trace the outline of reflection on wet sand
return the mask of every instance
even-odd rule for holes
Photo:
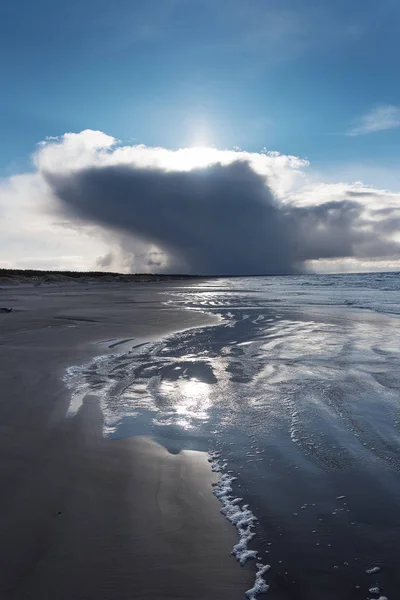
[[[397,505],[400,497],[399,425],[400,421],[400,320],[389,314],[354,309],[353,291],[314,290],[290,279],[274,287],[270,281],[243,280],[187,286],[165,300],[192,310],[205,310],[223,317],[219,325],[185,331],[125,353],[100,358],[81,369],[70,370],[68,383],[82,394],[90,391],[100,394],[107,434],[115,438],[148,433],[174,453],[186,448],[216,452],[223,458],[224,470],[234,475],[233,494],[242,497],[257,517],[256,535],[252,543],[264,561],[266,554],[272,567],[268,577],[276,599],[326,600],[368,597],[369,587],[378,587],[390,598],[400,582],[396,564],[400,543]],[[365,571],[379,566],[379,574]],[[372,293],[363,292],[371,304]]]

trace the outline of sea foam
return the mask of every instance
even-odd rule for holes
[[[242,566],[250,559],[255,559],[259,553],[255,550],[249,550],[248,545],[255,535],[254,526],[257,519],[247,504],[240,506],[243,498],[233,496],[233,491],[232,484],[237,478],[231,474],[222,472],[226,469],[227,463],[220,456],[219,452],[211,452],[209,460],[213,471],[221,473],[219,481],[214,487],[214,495],[219,499],[223,506],[221,512],[237,529],[239,536],[239,542],[232,548],[232,553]],[[264,575],[270,568],[270,565],[264,565],[258,562],[255,582],[253,587],[246,592],[246,596],[251,600],[255,599],[257,595],[268,591],[269,585],[265,582]]]
[[[269,589],[269,585],[265,582],[264,575],[271,568],[270,565],[263,565],[257,562],[257,567],[256,578],[254,586],[246,592],[246,597],[247,595],[248,600],[256,600],[257,596],[262,593],[266,593]]]

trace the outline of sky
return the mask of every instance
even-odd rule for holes
[[[0,97],[0,267],[142,270],[185,270],[189,272],[297,272],[305,269],[328,271],[399,269],[400,216],[400,80],[398,76],[400,5],[396,0],[345,0],[145,0],[71,0],[67,3],[51,0],[15,0],[0,5],[0,74],[3,92]],[[160,222],[156,227],[142,205],[145,196]],[[195,221],[203,214],[208,216],[194,242]],[[272,224],[279,223],[282,240],[274,240]],[[254,232],[253,244],[248,243],[250,230]],[[333,241],[341,239],[341,250]],[[170,193],[159,193],[166,186]]]

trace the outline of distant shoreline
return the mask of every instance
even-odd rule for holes
[[[15,283],[32,283],[38,285],[44,283],[65,283],[74,281],[86,283],[91,282],[117,283],[150,282],[189,280],[214,279],[229,278],[234,279],[246,277],[275,277],[306,276],[320,277],[331,276],[372,275],[370,274],[390,275],[399,274],[399,271],[385,271],[353,273],[295,273],[291,274],[285,273],[221,274],[158,273],[124,273],[101,271],[44,270],[34,269],[10,269],[0,268],[0,284]]]
[[[34,270],[14,269],[0,269],[0,283],[31,283],[35,284],[46,283],[67,283],[68,281],[85,282],[93,281],[100,282],[125,282],[129,283],[134,282],[149,282],[168,281],[206,278],[205,276],[181,274],[150,274],[145,273],[131,274],[126,274],[113,272],[91,271],[88,272],[78,271]]]

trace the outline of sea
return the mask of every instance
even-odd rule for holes
[[[256,584],[246,593],[249,600],[265,594],[273,600],[398,600],[400,591],[400,273],[231,278],[185,281],[165,293],[165,304],[185,310],[206,312],[219,317],[216,325],[190,329],[156,340],[115,347],[115,352],[98,357],[86,365],[70,368],[65,378],[69,386],[80,394],[94,391],[100,395],[105,421],[104,434],[112,439],[147,434],[175,454],[187,448],[206,452],[212,469],[220,473],[220,482],[212,489],[220,501],[222,513],[237,529],[237,543],[232,551],[241,565],[253,560]]]

